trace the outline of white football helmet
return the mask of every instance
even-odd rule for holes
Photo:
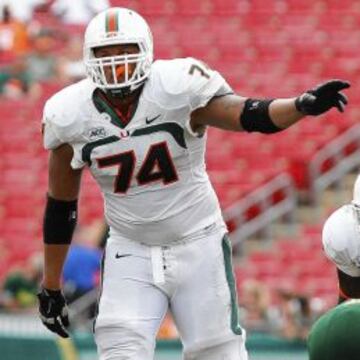
[[[356,221],[357,221],[359,231],[360,233],[360,176],[359,174],[354,184],[353,193],[353,199],[351,203]]]
[[[130,93],[143,84],[149,75],[153,58],[153,38],[149,27],[147,23],[139,14],[132,10],[118,7],[106,9],[94,17],[86,28],[84,42],[84,60],[87,76],[94,82],[96,86],[103,89],[112,91],[129,89]],[[94,55],[94,48],[120,44],[136,44],[139,48],[139,53],[116,56],[109,56],[96,58]],[[124,81],[119,81],[116,72],[118,65],[124,65]],[[112,78],[109,82],[105,75],[104,67],[111,67],[112,71]],[[130,75],[129,73],[129,64],[136,64],[135,69]]]
[[[360,277],[360,238],[359,223],[357,213],[354,209],[353,204],[348,204],[341,207],[331,214],[324,225],[322,236],[324,250],[328,258],[335,263],[339,269],[348,275],[353,276]]]
[[[360,208],[360,175],[358,175],[354,184],[353,193],[353,199],[352,203],[358,205]]]

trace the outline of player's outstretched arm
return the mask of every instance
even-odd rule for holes
[[[317,116],[326,112],[332,108],[336,108],[341,112],[343,112],[348,101],[347,98],[341,91],[350,87],[348,82],[340,80],[330,80],[311,89],[296,98],[280,99],[258,99],[246,98],[234,95],[229,95],[215,98],[208,103],[205,107],[197,109],[192,113],[191,120],[191,125],[194,131],[200,126],[209,125],[227,130],[269,133],[275,133],[287,128],[295,123],[307,115]]]
[[[63,266],[68,250],[76,223],[77,214],[77,200],[80,186],[81,170],[73,170],[70,165],[71,160],[73,153],[72,147],[66,144],[51,151],[49,161],[49,187],[47,197],[47,203],[44,218],[44,276],[41,290],[38,296],[40,317],[44,325],[50,330],[63,337],[68,337],[67,328],[69,324],[68,315],[65,299],[61,291],[61,279]]]

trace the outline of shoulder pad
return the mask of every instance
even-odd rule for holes
[[[146,86],[146,93],[152,101],[154,101],[167,108],[178,108],[188,106],[193,110],[206,104],[216,93],[221,87],[225,86],[229,87],[223,77],[217,72],[211,69],[205,64],[200,61],[193,58],[181,58],[183,59],[163,60],[155,61],[152,67],[148,86]]]
[[[70,143],[82,132],[86,118],[84,114],[88,101],[91,100],[91,95],[94,87],[90,81],[86,79],[74,84],[66,87],[54,95],[46,102],[43,113],[44,133],[44,144],[45,148],[50,149],[54,148],[64,143]]]

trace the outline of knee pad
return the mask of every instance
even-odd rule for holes
[[[96,329],[95,336],[95,340],[99,356],[99,360],[153,360],[155,346],[155,342],[143,335],[134,328],[127,326],[125,327],[117,326],[112,328],[106,327],[100,327]]]
[[[236,338],[218,345],[204,348],[184,354],[183,360],[218,360],[222,359],[231,360],[248,360],[248,356],[246,351],[244,338],[241,336],[237,336]]]

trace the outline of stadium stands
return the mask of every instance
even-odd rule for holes
[[[327,260],[323,253],[320,240],[321,236],[321,226],[311,227],[304,225],[301,230],[299,236],[292,238],[281,239],[277,240],[275,248],[270,251],[257,251],[253,253],[240,265],[236,269],[237,285],[240,290],[243,282],[251,279],[258,280],[268,285],[274,296],[276,291],[286,289],[298,294],[306,295],[311,298],[318,298],[322,300],[322,306],[326,308],[335,304],[337,300],[337,284],[336,271],[334,265]]]

